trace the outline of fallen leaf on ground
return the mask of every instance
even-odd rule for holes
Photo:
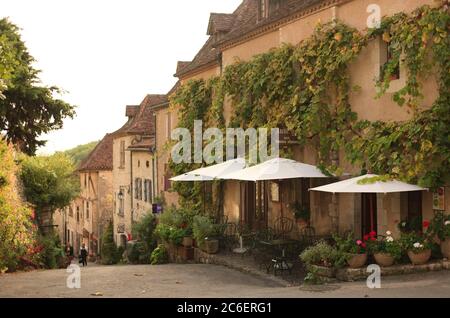
[[[103,293],[99,292],[97,292],[90,295],[94,296],[103,296]]]

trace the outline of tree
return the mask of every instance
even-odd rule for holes
[[[52,217],[54,212],[58,209],[66,208],[79,193],[79,181],[74,172],[75,169],[72,160],[62,153],[58,153],[51,156],[44,156],[32,157],[24,156],[22,160],[22,167],[20,175],[24,188],[24,193],[27,201],[35,206],[37,220],[41,230],[44,230],[52,225]]]
[[[122,255],[123,249],[117,247],[114,241],[114,231],[112,222],[109,223],[102,236],[101,243],[101,263],[104,265],[110,265],[117,264],[120,260]]]
[[[14,271],[19,264],[21,258],[26,254],[28,250],[33,244],[35,231],[32,219],[33,215],[31,210],[21,199],[19,194],[20,190],[16,178],[17,166],[14,161],[14,157],[12,147],[8,146],[4,140],[0,138],[0,274],[3,270]]]
[[[98,141],[94,141],[89,143],[77,146],[74,148],[67,150],[63,152],[65,154],[73,160],[75,167],[78,167],[81,162],[89,155],[96,146],[98,143]]]
[[[57,87],[48,87],[40,85],[39,71],[33,67],[34,59],[29,53],[20,36],[18,27],[11,23],[6,19],[0,19],[0,94],[0,131],[6,132],[6,139],[16,145],[27,154],[34,154],[38,147],[45,145],[46,141],[38,140],[39,136],[52,130],[62,128],[64,119],[75,115],[74,106],[54,97],[54,95],[63,92]]]

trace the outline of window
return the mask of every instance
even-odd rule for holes
[[[118,194],[118,199],[119,203],[118,208],[118,215],[120,216],[124,216],[124,194],[125,192],[123,188],[121,188]]]
[[[78,205],[76,208],[76,219],[78,223],[80,220],[80,209]]]
[[[146,167],[149,168],[150,166],[150,162],[148,161],[146,161]]]
[[[142,200],[142,179],[140,178],[136,178],[135,181],[135,191],[134,198],[138,200]]]
[[[125,141],[120,141],[120,167],[118,167],[123,169],[125,166]]]
[[[140,160],[138,160],[137,165],[139,169],[140,166]]]
[[[163,179],[164,185],[164,191],[169,191],[169,190],[171,187],[171,183],[170,178],[172,177],[171,174],[170,170],[167,163],[166,165],[165,163],[165,168],[164,181]]]
[[[139,179],[137,178],[135,178],[134,194],[134,198],[137,199],[139,198],[138,194],[139,188]]]
[[[147,202],[148,202],[148,180],[144,180],[144,201]]]
[[[84,174],[84,187],[87,188],[87,176],[88,175]]]
[[[73,217],[73,210],[71,206],[69,208],[69,217]]]
[[[148,179],[147,179],[145,180],[144,181],[144,201],[147,202],[152,202],[152,181]]]
[[[169,111],[166,115],[166,138],[169,139],[171,138],[171,114]]]
[[[400,58],[395,56],[393,52],[392,46],[383,39],[382,41],[381,39],[381,44],[380,48],[381,52],[380,79],[383,80],[385,75],[385,73],[388,67],[390,67],[394,66],[394,69],[389,80],[396,80],[400,79]],[[391,64],[394,63],[393,65]]]
[[[89,219],[89,210],[90,206],[89,208],[89,203],[87,200],[86,205],[86,219]]]

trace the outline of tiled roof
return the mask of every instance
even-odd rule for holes
[[[182,71],[182,69],[183,69],[191,63],[191,61],[178,61],[177,64],[176,73],[178,73]]]
[[[286,0],[281,2],[281,7],[276,11],[272,12],[268,18],[258,21],[258,2],[255,0],[244,0],[240,6],[235,12],[236,18],[233,26],[231,29],[216,45],[236,41],[250,33],[262,30],[272,24],[311,7],[327,1],[323,0]]]
[[[153,135],[155,133],[154,128],[154,123],[152,106],[155,106],[167,102],[167,95],[163,94],[150,94],[145,97],[140,106],[139,112],[133,122],[127,130],[128,133],[149,135]]]
[[[155,144],[155,140],[154,137],[143,137],[142,140],[133,144],[128,147],[129,150],[135,150],[140,151],[138,150],[147,151],[152,150]]]
[[[208,30],[207,34],[209,35],[213,35],[217,32],[226,32],[230,31],[233,25],[235,19],[235,15],[231,14],[219,13],[211,13],[208,28]]]
[[[181,76],[199,68],[207,65],[214,62],[218,62],[220,55],[220,51],[214,48],[214,39],[211,35],[206,42],[194,58],[191,63],[184,67],[178,72],[174,75],[177,77]]]
[[[238,8],[231,14],[225,14],[213,13],[211,14],[207,33],[210,36],[206,42],[194,58],[191,63],[186,66],[181,70],[176,72],[175,76],[179,77],[189,73],[207,65],[211,64],[215,62],[219,62],[220,56],[220,51],[215,48],[218,39],[212,35],[214,31],[221,32],[225,34],[229,31],[237,30],[242,25],[246,24],[253,15],[256,17],[257,7],[257,0],[244,0]]]
[[[139,109],[139,105],[135,106],[136,105],[128,105],[130,106],[126,106],[126,116],[129,117],[133,117],[138,113]]]
[[[91,152],[86,159],[82,161],[77,171],[88,171],[109,170],[113,170],[113,141],[114,137],[113,134],[106,134],[105,136],[97,145]]]

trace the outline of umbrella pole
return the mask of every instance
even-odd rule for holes
[[[203,212],[204,216],[206,212],[206,186],[204,181],[203,183]]]
[[[371,231],[374,231],[373,216],[374,218],[373,203],[373,195],[370,195],[369,199],[370,209],[370,221]]]
[[[281,209],[280,213],[281,211],[281,217],[283,217],[283,198],[282,183],[280,179],[279,184],[280,200]]]

